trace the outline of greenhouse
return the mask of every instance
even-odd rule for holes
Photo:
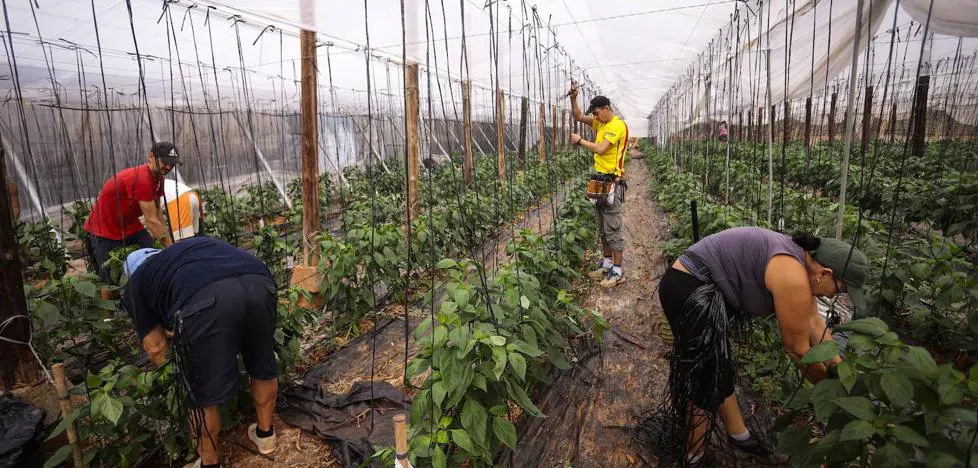
[[[0,130],[0,414],[0,466],[51,467],[497,467],[765,466],[978,467],[978,0],[365,0],[359,1],[3,0]]]

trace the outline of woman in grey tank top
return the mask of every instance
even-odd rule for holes
[[[686,434],[673,443],[682,448],[683,466],[702,465],[710,430],[715,429],[717,415],[723,422],[730,442],[740,455],[771,458],[774,450],[749,434],[734,395],[734,372],[728,332],[736,320],[754,316],[775,315],[781,329],[785,350],[809,380],[816,382],[824,378],[828,367],[837,363],[838,359],[813,365],[800,365],[800,359],[813,346],[832,337],[823,318],[817,313],[814,298],[848,293],[857,308],[865,307],[862,290],[869,266],[865,255],[847,243],[831,239],[821,239],[806,233],[789,236],[759,227],[732,228],[707,237],[692,246],[667,270],[659,284],[660,301],[674,336],[674,348],[670,364],[669,399],[663,409],[677,434]]]

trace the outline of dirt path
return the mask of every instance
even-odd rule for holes
[[[626,282],[611,290],[592,285],[582,301],[584,306],[600,310],[611,324],[613,329],[606,333],[603,344],[582,354],[574,368],[558,377],[552,386],[535,398],[547,419],[527,419],[520,428],[520,446],[510,465],[517,467],[622,467],[650,465],[655,462],[633,442],[631,427],[638,423],[640,415],[651,409],[660,401],[668,371],[668,363],[664,355],[667,349],[658,333],[661,307],[654,293],[660,276],[667,266],[658,245],[668,239],[667,217],[647,195],[649,174],[643,161],[632,159],[625,167],[629,185],[623,215],[626,245],[624,256]]]

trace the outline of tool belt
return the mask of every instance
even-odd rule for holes
[[[595,173],[588,180],[586,196],[590,199],[606,199],[610,193],[614,192],[615,183],[613,174]]]

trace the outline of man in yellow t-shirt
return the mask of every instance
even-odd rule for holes
[[[582,146],[594,154],[594,172],[610,176],[614,181],[614,196],[610,196],[608,201],[598,201],[596,206],[603,256],[596,268],[588,274],[593,279],[600,279],[603,287],[613,287],[624,281],[622,266],[622,257],[625,244],[622,233],[621,209],[625,199],[624,160],[629,140],[627,126],[612,110],[610,100],[604,96],[597,96],[592,99],[586,112],[582,112],[576,100],[578,93],[577,84],[572,82],[569,94],[575,119],[582,123],[590,125],[597,135],[594,142],[584,140],[577,132],[570,135],[571,143]]]

